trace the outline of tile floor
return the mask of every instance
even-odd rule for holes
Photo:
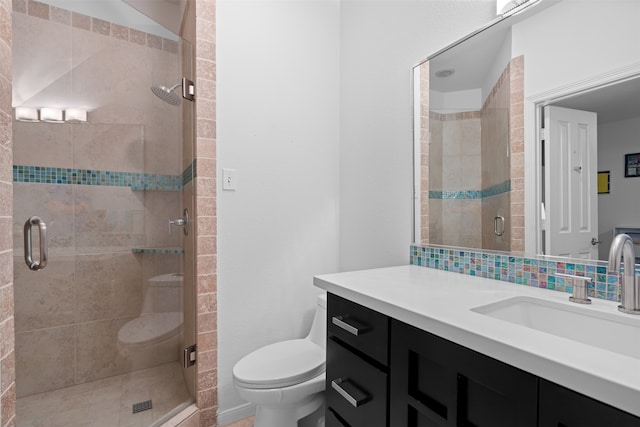
[[[246,418],[224,426],[222,427],[253,427],[254,417],[252,416]]]
[[[180,365],[176,362],[79,385],[17,399],[17,427],[55,427],[59,426],[70,427],[147,427],[190,398],[183,379]],[[132,405],[150,399],[153,403],[153,408],[136,414],[132,414]]]

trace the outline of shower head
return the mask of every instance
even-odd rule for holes
[[[159,98],[165,102],[171,105],[178,106],[181,102],[181,98],[174,91],[177,87],[182,86],[182,83],[179,83],[169,88],[162,85],[154,84],[151,88],[151,92]]]

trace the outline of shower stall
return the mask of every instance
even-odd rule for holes
[[[13,125],[14,241],[17,425],[73,425],[146,426],[159,424],[194,401],[195,368],[190,365],[191,346],[195,343],[194,317],[194,230],[188,216],[193,210],[193,124],[192,47],[181,38],[149,24],[123,22],[88,10],[76,11],[45,3],[27,2],[31,10],[13,12],[13,105],[17,114]],[[112,2],[74,2],[86,5]],[[126,18],[139,13],[132,8]]]

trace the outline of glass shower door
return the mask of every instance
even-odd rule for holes
[[[176,37],[158,35],[78,12],[47,6],[48,14],[13,13],[14,106],[40,112],[37,121],[14,121],[14,245],[17,424],[75,425],[88,420],[105,425],[151,425],[165,419],[171,412],[193,401],[195,368],[182,368],[183,348],[195,342],[194,331],[184,327],[195,323],[184,315],[184,307],[193,307],[193,239],[182,231],[193,226],[183,223],[185,210],[192,212],[192,103],[184,100],[173,106],[155,97],[150,89],[153,84],[172,86],[190,73],[191,46]],[[23,253],[25,222],[36,215],[47,224],[48,266],[36,272],[27,267]],[[39,231],[36,223],[31,229],[33,260],[41,260]],[[60,120],[45,117],[47,112],[54,114],[61,113]]]

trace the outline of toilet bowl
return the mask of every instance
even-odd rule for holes
[[[256,404],[256,414],[253,427],[297,427],[300,419],[310,416],[317,416],[317,420],[309,420],[314,426],[324,426],[324,416],[316,411],[324,405],[326,346],[326,294],[318,296],[314,319],[310,332],[304,339],[297,339],[280,342],[263,347],[249,354],[236,363],[233,369],[233,379],[236,390],[243,399]]]
[[[117,346],[121,356],[132,362],[132,369],[141,369],[177,360],[182,333],[183,318],[181,301],[183,277],[182,273],[172,273],[153,277],[148,282],[144,291],[142,307],[140,316],[129,321],[121,327],[118,333]]]

